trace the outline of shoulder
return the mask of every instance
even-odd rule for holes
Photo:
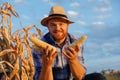
[[[68,36],[69,38],[71,43],[75,41],[77,38],[73,35],[69,33],[68,32]]]
[[[49,35],[51,34],[47,33],[41,37],[41,40],[47,42],[47,39],[51,36]]]
[[[73,37],[71,38],[75,38],[75,36],[73,34],[69,33],[68,32],[68,36]]]

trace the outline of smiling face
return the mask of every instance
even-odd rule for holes
[[[68,32],[68,28],[69,24],[66,20],[58,18],[53,18],[55,19],[51,19],[48,21],[48,25],[47,26],[49,31],[53,38],[57,41],[65,39]]]

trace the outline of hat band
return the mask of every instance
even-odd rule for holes
[[[53,14],[49,15],[49,17],[54,16],[58,16],[67,18],[67,16],[62,14]]]

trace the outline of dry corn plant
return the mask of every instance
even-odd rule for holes
[[[35,72],[34,65],[32,57],[31,44],[28,38],[29,38],[29,35],[33,34],[30,32],[31,28],[35,28],[36,32],[37,31],[36,35],[39,37],[41,37],[41,31],[38,27],[34,25],[30,25],[25,28],[19,29],[13,33],[12,32],[12,15],[16,16],[14,17],[19,17],[19,16],[12,6],[8,3],[4,3],[0,8],[1,21],[0,24],[0,80],[33,80],[34,72]]]

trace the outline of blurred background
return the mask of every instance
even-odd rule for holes
[[[120,27],[120,0],[0,0],[0,5],[6,2],[9,2],[14,8],[17,12],[19,14],[20,18],[12,17],[13,21],[13,32],[22,27],[25,27],[31,24],[33,24],[37,25],[42,31],[44,35],[47,31],[48,32],[47,28],[43,27],[40,23],[41,19],[48,15],[51,7],[55,5],[60,5],[64,7],[66,11],[66,13],[71,20],[75,22],[75,23],[70,25],[69,30],[70,33],[77,37],[79,37],[83,35],[87,35],[88,37],[87,41],[84,44],[84,59],[85,59],[84,63],[87,69],[87,73],[96,72],[106,71],[113,70],[120,70]],[[0,15],[0,19],[1,21],[1,17]]]

